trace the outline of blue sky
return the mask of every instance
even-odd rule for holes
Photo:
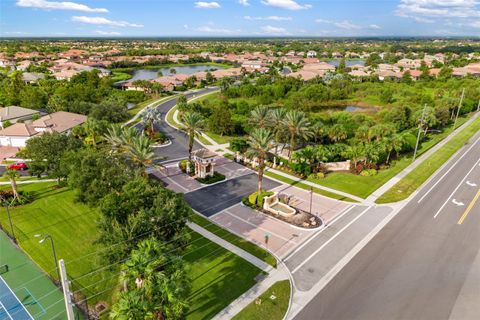
[[[162,0],[72,0],[68,1],[46,0],[0,0],[0,36],[12,37],[49,36],[186,36],[202,37],[207,36],[316,36],[321,37],[338,36],[480,36],[480,5],[477,0],[264,0],[224,0],[208,1],[182,0],[178,1]]]

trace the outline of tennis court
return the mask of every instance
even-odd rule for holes
[[[13,244],[3,231],[0,231],[0,269],[1,273],[0,280],[0,320],[28,320],[35,319],[46,320],[54,319],[61,320],[66,319],[65,307],[62,293],[60,289],[56,287],[46,274],[41,271],[22,251]]]

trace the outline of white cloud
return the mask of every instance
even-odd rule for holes
[[[220,8],[220,4],[217,2],[208,2],[198,1],[200,2],[195,2],[195,7],[198,8],[207,9],[211,9]]]
[[[472,23],[471,26],[475,28],[480,28],[480,21],[476,21]]]
[[[413,18],[420,22],[423,21],[417,19],[430,18],[465,18],[480,17],[480,12],[477,8],[478,0],[401,0],[399,5],[397,6],[396,15],[403,17]]]
[[[262,20],[281,21],[288,21],[292,20],[292,17],[273,16],[259,17],[261,16],[244,16],[244,19],[247,20]]]
[[[315,22],[320,23],[329,24],[341,29],[350,30],[356,30],[361,29],[364,27],[357,25],[356,25],[347,20],[341,21],[335,21],[323,19],[316,19]],[[377,29],[380,28],[376,25],[371,25],[370,24],[370,28],[375,28],[371,26],[376,26],[376,30]]]
[[[97,34],[101,35],[110,36],[118,36],[122,34],[119,32],[111,31],[111,32],[100,30],[95,30],[94,32]]]
[[[248,6],[250,5],[248,1],[250,0],[238,0],[238,3],[244,6]]]
[[[284,28],[280,27],[276,27],[268,25],[261,28],[261,29],[263,33],[268,34],[284,35],[288,34],[287,30]]]
[[[214,26],[208,25],[206,26],[201,26],[195,29],[196,31],[200,32],[218,34],[231,34],[236,33],[240,30],[234,30],[223,28],[219,28]]]
[[[376,30],[381,29],[382,29],[379,25],[375,24],[373,24],[369,25],[369,28],[372,29],[378,29]]]
[[[20,7],[24,7],[35,8],[50,10],[68,10],[88,12],[106,13],[108,10],[104,8],[91,8],[86,5],[73,2],[60,2],[41,0],[17,0],[16,5]]]
[[[269,6],[285,9],[291,10],[295,10],[310,9],[312,6],[309,4],[302,5],[293,0],[265,0],[260,2],[263,4]]]
[[[135,24],[124,21],[114,21],[107,19],[103,17],[96,17],[78,16],[74,16],[70,19],[75,22],[79,22],[89,24],[99,25],[103,25],[115,27],[143,27],[143,25]]]

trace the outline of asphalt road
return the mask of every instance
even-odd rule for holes
[[[325,319],[346,320],[423,319],[427,320],[456,319],[480,319],[480,199],[474,202],[480,186],[480,133],[479,133],[421,191],[317,294],[294,319]],[[463,222],[460,218],[468,212]]]
[[[171,109],[176,105],[178,97],[176,98],[162,103],[155,107],[160,110],[162,120],[158,125],[158,129],[167,135],[168,138],[172,141],[171,145],[159,148],[155,148],[155,153],[160,156],[165,157],[165,161],[161,162],[169,162],[174,160],[183,159],[188,157],[188,136],[183,132],[174,128],[167,124],[166,120],[166,115],[170,109]],[[190,99],[200,95],[218,90],[217,88],[206,88],[193,93],[189,93],[185,95],[188,99]],[[201,148],[203,147],[196,142],[194,142],[193,150]],[[142,124],[136,124],[136,128]]]
[[[253,173],[231,179],[221,183],[199,189],[185,194],[185,198],[192,208],[204,215],[209,217],[215,214],[240,202],[243,197],[250,194],[256,190],[257,186],[258,176],[254,173]],[[263,183],[265,191],[271,189],[280,185],[280,184],[269,179],[264,178]]]

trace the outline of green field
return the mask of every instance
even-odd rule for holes
[[[204,228],[225,240],[246,251],[276,268],[277,263],[276,258],[270,253],[266,250],[240,237],[235,235],[213,223],[213,222],[201,216],[196,214],[191,217],[192,222],[193,222]]]
[[[390,189],[375,201],[378,203],[385,203],[396,202],[405,199],[417,189],[457,151],[475,134],[480,131],[480,118],[477,118],[437,151],[431,155]]]
[[[284,317],[289,305],[290,293],[290,284],[288,280],[280,281],[274,284],[255,301],[250,304],[233,318],[233,320],[282,320]]]
[[[56,277],[55,268],[51,248],[48,242],[40,244],[34,234],[43,233],[51,235],[54,240],[57,256],[65,260],[69,277],[74,279],[74,292],[83,286],[82,293],[86,295],[91,303],[101,300],[111,302],[112,295],[118,283],[117,271],[108,269],[85,276],[90,272],[104,266],[95,252],[103,248],[93,243],[98,237],[96,223],[100,212],[87,206],[74,202],[74,192],[67,188],[54,189],[55,182],[19,185],[19,189],[35,193],[35,199],[33,203],[10,209],[15,233],[22,248],[36,263],[52,277]],[[212,316],[224,308],[255,283],[255,278],[261,270],[223,248],[191,231],[192,241],[185,255],[192,281],[191,308],[187,319],[204,319]],[[7,225],[6,216],[3,209],[0,220],[3,226]]]
[[[265,171],[264,175],[278,180],[290,185],[298,187],[302,189],[308,190],[312,189],[315,193],[323,195],[327,197],[339,200],[350,202],[358,202],[348,197],[347,197],[318,188],[312,187],[300,181],[297,181],[281,175],[269,171]]]

